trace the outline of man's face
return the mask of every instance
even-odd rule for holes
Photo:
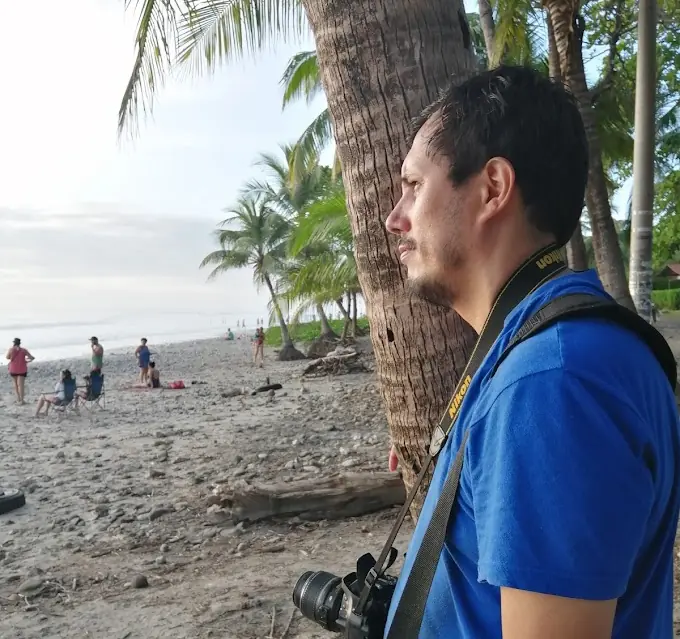
[[[402,197],[386,220],[387,231],[400,236],[399,251],[401,261],[407,267],[409,284],[416,294],[438,305],[451,306],[456,298],[456,283],[463,271],[470,239],[470,209],[466,186],[454,187],[449,177],[450,163],[427,148],[428,139],[433,125],[429,121],[416,135],[413,144],[402,165]]]

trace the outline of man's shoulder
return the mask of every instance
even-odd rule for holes
[[[613,320],[585,316],[561,319],[514,347],[506,362],[498,369],[498,373],[520,377],[558,368],[578,373],[583,370],[606,370],[615,365],[635,363],[645,369],[658,367],[655,359],[639,335]],[[506,328],[502,348],[506,345],[523,324],[548,302],[570,294],[589,294],[599,298],[611,300],[593,272],[571,274],[542,287],[518,307]]]

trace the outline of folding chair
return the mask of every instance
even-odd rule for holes
[[[64,380],[64,393],[65,399],[59,404],[53,404],[52,406],[53,414],[56,415],[57,421],[61,421],[61,419],[69,413],[77,413],[78,411],[76,397],[76,380],[74,379]]]
[[[86,387],[85,396],[80,398],[86,409],[91,411],[97,408],[101,410],[105,410],[105,397],[104,374],[96,372],[92,372],[89,376],[88,383]]]

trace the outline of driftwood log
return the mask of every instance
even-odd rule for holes
[[[274,517],[287,517],[298,516],[304,520],[339,519],[357,516],[377,511],[403,503],[406,497],[405,488],[399,473],[393,472],[382,472],[378,473],[357,473],[338,475],[329,478],[268,485],[252,485],[242,482],[235,486],[228,499],[232,512],[232,518],[235,522],[246,521],[252,522]]]
[[[325,357],[314,360],[303,370],[302,376],[318,376],[346,374],[360,372],[369,372],[370,370],[361,359],[361,353],[355,352],[351,353],[336,355],[331,354]]]

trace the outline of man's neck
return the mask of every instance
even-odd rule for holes
[[[537,251],[549,245],[549,240],[539,243],[528,244],[520,251],[516,250],[496,250],[482,257],[471,264],[465,278],[466,288],[456,299],[453,308],[479,335],[495,301],[503,286],[527,259]]]

